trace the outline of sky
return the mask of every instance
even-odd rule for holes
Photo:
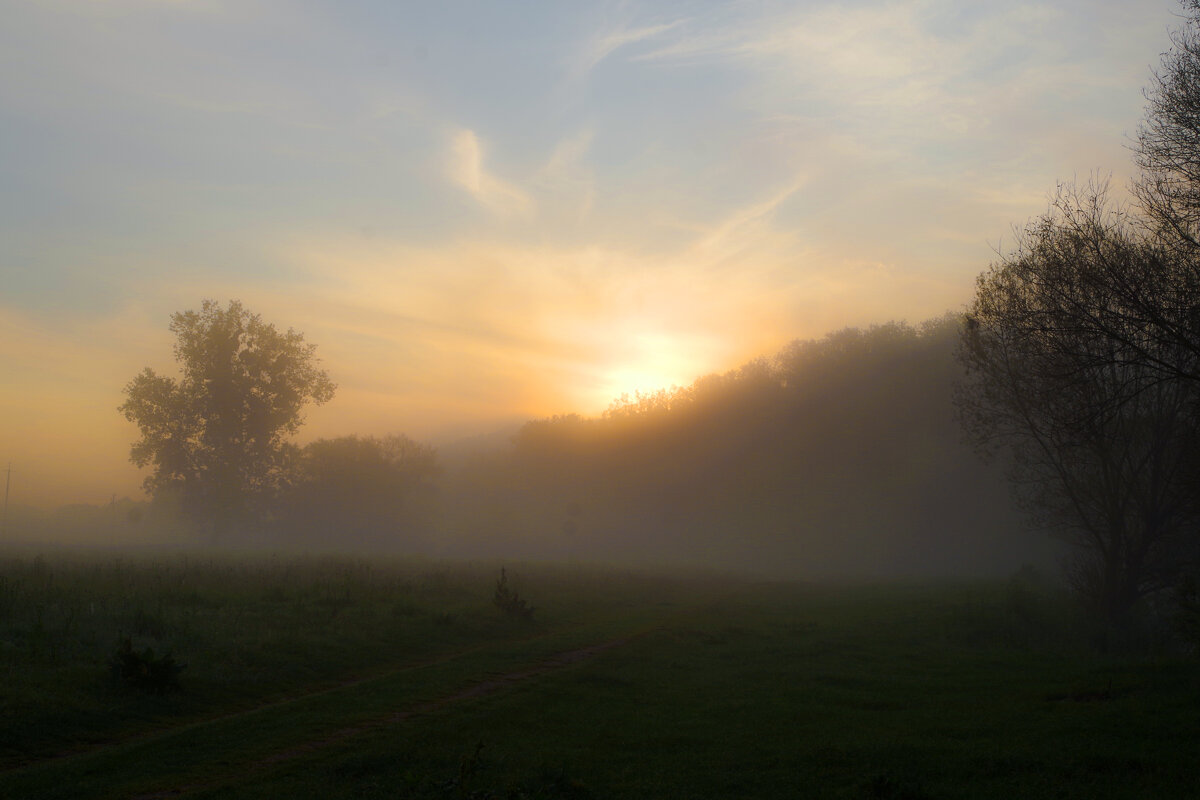
[[[107,502],[112,495],[139,497],[142,474],[127,462],[137,428],[117,414],[124,386],[146,365],[172,375],[170,314],[236,298],[280,328],[301,330],[340,389],[330,403],[309,411],[302,438],[394,433],[438,441],[557,413],[598,414],[621,394],[675,386],[842,327],[934,317],[968,304],[975,280],[1020,225],[1043,212],[1058,182],[1107,176],[1119,197],[1132,177],[1129,148],[1144,112],[1143,90],[1180,20],[1175,0],[676,2],[274,2],[270,0],[0,0],[0,470],[11,464],[13,503]]]

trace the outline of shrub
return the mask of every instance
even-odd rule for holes
[[[528,605],[527,601],[509,588],[505,569],[502,568],[496,584],[494,595],[494,604],[507,615],[527,619],[532,619],[535,608]]]
[[[169,690],[179,690],[178,676],[187,665],[177,662],[169,652],[157,657],[152,648],[148,647],[141,651],[134,650],[130,637],[123,637],[119,641],[110,661],[110,667],[113,677],[119,684],[136,690],[161,694]]]

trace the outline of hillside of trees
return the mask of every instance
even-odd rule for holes
[[[960,323],[949,316],[915,327],[900,323],[835,332],[820,340],[794,342],[773,357],[757,359],[723,375],[705,376],[688,387],[622,399],[598,419],[567,415],[526,423],[507,447],[447,461],[440,489],[439,553],[719,566],[777,575],[931,575],[1000,573],[1030,561],[1045,563],[1054,558],[1044,537],[1027,533],[998,466],[985,465],[963,442],[952,399],[961,368],[955,358]]]

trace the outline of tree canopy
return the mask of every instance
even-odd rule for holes
[[[530,422],[516,433],[510,446],[473,460],[448,458],[443,490],[446,528],[472,557],[488,554],[710,565],[788,576],[993,574],[1028,561],[1049,563],[1053,544],[1012,530],[1020,523],[994,467],[980,463],[965,445],[953,414],[952,386],[959,369],[954,357],[960,320],[949,316],[917,326],[897,322],[865,329],[845,329],[816,340],[794,342],[774,356],[756,359],[728,372],[706,376],[683,388],[623,399],[598,418],[567,415]]]
[[[289,540],[360,545],[404,542],[411,546],[427,524],[438,466],[434,449],[400,434],[381,437],[346,436],[333,439],[320,439],[307,445],[297,453],[288,486],[279,503],[278,520]]]
[[[279,486],[289,452],[287,440],[303,423],[302,409],[309,403],[320,404],[330,400],[336,388],[315,357],[315,345],[306,343],[302,334],[291,329],[283,333],[233,300],[224,308],[212,300],[204,300],[200,310],[174,313],[169,328],[177,337],[173,352],[182,372],[178,378],[160,375],[149,367],[127,384],[119,411],[140,429],[141,437],[131,448],[131,459],[138,467],[153,467],[143,486],[153,496],[176,495],[188,514],[222,528],[252,517]]]

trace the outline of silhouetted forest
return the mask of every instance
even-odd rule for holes
[[[771,358],[759,358],[725,374],[705,376],[688,387],[622,399],[598,419],[567,415],[526,423],[507,447],[448,460],[441,488],[440,536],[444,553],[724,566],[782,575],[934,575],[1008,572],[1023,562],[1051,560],[1049,543],[1026,531],[999,470],[982,463],[962,442],[952,396],[961,369],[954,356],[959,334],[958,319],[949,316],[914,327],[901,323],[839,331],[819,340],[794,342]]]
[[[795,341],[773,356],[756,359],[726,373],[704,376],[687,387],[622,398],[598,418],[566,415],[528,422],[515,432],[445,445],[439,451],[401,435],[324,439],[287,450],[272,493],[254,498],[257,516],[216,539],[220,545],[304,549],[385,549],[430,556],[524,558],[711,567],[785,576],[908,576],[1006,574],[1024,563],[1052,564],[1054,544],[1030,530],[1013,504],[1001,467],[985,464],[963,443],[952,395],[962,370],[955,356],[960,322],[949,315],[914,327],[903,323],[838,331],[818,340]],[[213,528],[187,512],[187,496],[167,489],[146,504],[122,500],[105,507],[74,506],[41,513],[15,507],[9,523],[17,538],[89,540],[95,544],[212,542]]]

